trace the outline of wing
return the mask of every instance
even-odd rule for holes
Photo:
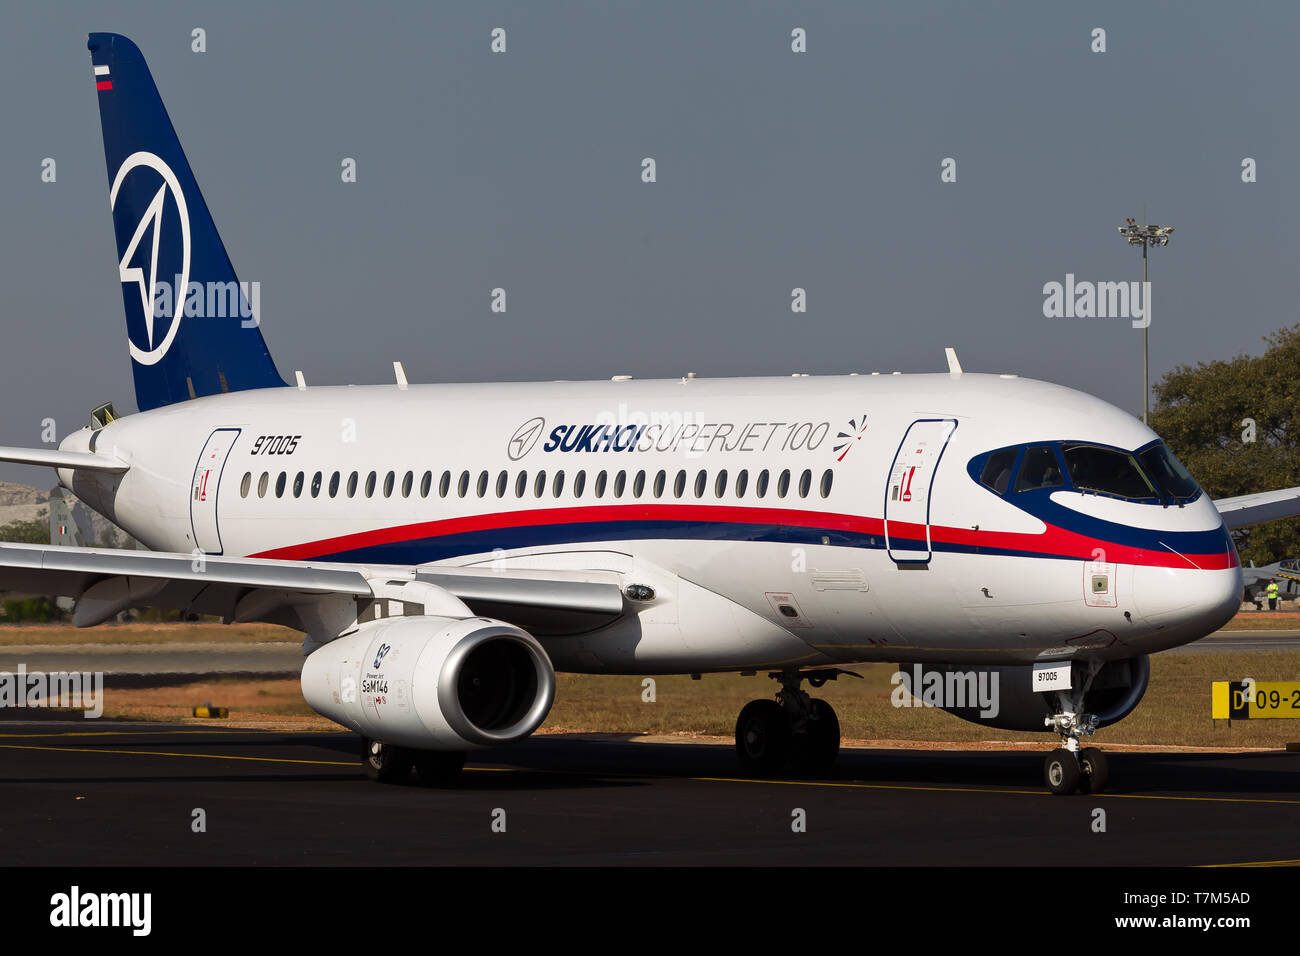
[[[1232,529],[1279,519],[1300,516],[1300,486],[1292,488],[1215,500],[1214,503],[1228,528]]]
[[[35,449],[7,446],[0,446],[0,462],[7,462],[90,471],[98,471],[119,474],[129,470],[130,464],[113,457],[90,452],[66,451],[55,449]]]
[[[356,565],[0,543],[0,589],[76,598],[75,624],[92,627],[131,607],[159,607],[220,616],[228,622],[269,621],[303,630],[318,640],[329,639],[366,614],[416,613],[487,614],[552,633],[575,633],[605,624],[624,613],[624,597],[617,573],[604,571],[516,570],[505,572],[476,568]],[[399,610],[374,608],[383,601],[398,602]]]

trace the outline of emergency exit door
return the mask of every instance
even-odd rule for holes
[[[223,551],[218,525],[218,491],[226,460],[240,432],[239,428],[222,428],[212,432],[200,455],[194,472],[190,502],[190,509],[194,546],[207,555],[221,555]]]
[[[932,551],[929,519],[933,479],[947,443],[958,422],[952,419],[915,420],[909,427],[897,452],[889,474],[884,509],[884,520],[887,551],[891,559],[898,563],[926,563],[931,559]]]

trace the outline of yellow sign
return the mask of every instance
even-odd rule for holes
[[[1231,682],[1212,682],[1212,719],[1300,718],[1300,682],[1235,681]]]

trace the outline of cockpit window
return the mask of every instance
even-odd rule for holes
[[[1038,446],[1027,449],[1014,489],[1018,492],[1038,489],[1062,487],[1064,484],[1059,464],[1054,449],[1049,446]]]
[[[1014,448],[1009,448],[994,452],[990,455],[981,475],[981,482],[999,495],[1004,494],[1008,489],[1012,477],[1018,449]]]
[[[1143,466],[1166,496],[1176,499],[1190,499],[1200,491],[1199,487],[1188,471],[1162,441],[1140,453],[1140,458]]]
[[[1071,481],[1076,489],[1131,499],[1146,499],[1159,498],[1159,494],[1132,454],[1091,445],[1065,445],[1062,450]]]

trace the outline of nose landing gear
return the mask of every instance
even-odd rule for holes
[[[815,688],[843,674],[858,675],[840,668],[803,672],[788,670],[769,674],[770,678],[780,681],[781,689],[774,700],[754,700],[742,709],[736,725],[736,750],[742,767],[746,772],[762,776],[775,776],[789,766],[794,773],[807,776],[820,776],[828,772],[838,753],[840,738],[839,721],[829,702],[811,697],[799,686],[805,678]]]
[[[1061,737],[1062,746],[1048,753],[1044,765],[1044,780],[1052,795],[1066,795],[1076,792],[1093,794],[1102,792],[1108,783],[1109,767],[1104,753],[1096,747],[1079,747],[1080,738],[1093,735],[1098,725],[1097,715],[1083,712],[1085,696],[1094,678],[1101,668],[1101,663],[1091,662],[1084,668],[1085,678],[1080,689],[1057,692],[1059,712],[1045,719],[1045,725]]]

